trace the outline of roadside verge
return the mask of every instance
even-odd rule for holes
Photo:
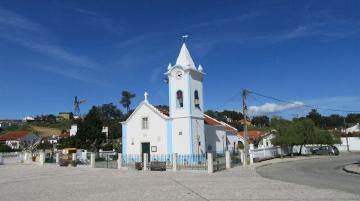
[[[343,167],[343,170],[346,172],[354,174],[359,174],[360,176],[360,164],[358,163],[353,164],[347,165]]]

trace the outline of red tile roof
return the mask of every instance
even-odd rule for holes
[[[218,120],[205,114],[204,115],[204,123],[208,125],[216,126],[220,126],[224,127],[226,131],[232,131],[236,132],[239,131],[235,128],[224,122]],[[169,116],[169,111],[167,109],[163,108],[161,108],[157,107],[155,108],[163,114],[167,116]]]
[[[238,130],[230,125],[224,122],[218,120],[208,115],[204,114],[204,123],[209,125],[216,126],[222,126],[224,127],[226,131],[232,131],[237,132]]]
[[[214,118],[211,117],[207,115],[204,115],[204,123],[209,125],[216,126],[220,126],[222,125],[219,121]]]
[[[247,134],[248,132],[248,137],[253,140],[255,140],[260,139],[263,134],[261,131],[248,131]],[[243,137],[244,137],[244,132],[239,132],[238,134]]]
[[[32,133],[28,131],[12,131],[14,132],[9,132],[5,134],[1,135],[0,136],[0,141],[15,140],[22,138]]]
[[[167,116],[169,116],[169,111],[167,109],[158,107],[154,107],[163,114]]]

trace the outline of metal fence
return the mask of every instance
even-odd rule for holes
[[[125,167],[131,168],[135,168],[135,164],[137,163],[141,163],[142,161],[142,155],[138,154],[123,154],[122,157],[122,166]]]
[[[241,157],[240,152],[232,152],[230,153],[231,163],[231,167],[238,166],[240,165],[242,161],[241,162]]]
[[[194,155],[190,155],[178,154],[177,157],[176,162],[178,171],[179,170],[207,170],[207,158],[205,154]],[[143,165],[143,156],[139,154],[125,154],[127,155],[122,155],[122,166],[124,167],[133,168],[137,168],[136,165],[138,162],[138,167]],[[166,169],[172,169],[173,167],[173,161],[174,159],[172,154],[151,154],[149,158],[149,163],[147,163],[148,169],[150,166],[151,162],[165,162],[166,164]]]
[[[177,156],[177,168],[180,170],[207,170],[207,158],[206,154],[199,154],[185,155],[181,154]]]
[[[21,160],[21,152],[2,152],[4,153],[0,153],[0,154],[2,158],[0,162],[0,163],[3,162],[5,164],[10,164],[19,163]]]
[[[54,153],[46,153],[45,156],[45,163],[56,163],[56,152]]]
[[[89,166],[91,162],[91,152],[83,151],[81,152],[77,152],[76,155],[76,159],[77,165],[80,165]]]
[[[107,168],[116,169],[118,165],[117,161],[118,157],[118,155],[116,152],[112,152],[112,151],[110,152],[100,152],[96,154],[95,161],[95,168]]]
[[[173,155],[171,154],[151,154],[150,157],[150,163],[153,162],[165,162],[166,164],[166,169],[172,169],[173,167]]]
[[[224,170],[226,169],[226,160],[225,153],[213,153],[213,168],[214,172]]]

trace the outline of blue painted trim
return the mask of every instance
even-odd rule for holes
[[[172,117],[172,101],[171,101],[173,96],[174,96],[171,91],[171,80],[172,79],[168,78],[169,82],[168,80],[169,84],[169,87],[168,85],[169,89],[169,93],[168,91],[169,99],[169,116]]]
[[[192,115],[192,101],[191,80],[191,72],[189,72],[188,77],[188,92],[189,106],[188,104],[189,110],[189,137],[190,153],[188,154],[193,154],[194,152],[193,153],[194,146],[193,141],[194,143],[193,136]]]
[[[193,103],[192,98],[191,83],[191,76],[189,71],[188,78],[188,87],[189,97],[188,95],[189,99],[189,116],[192,116],[192,101]]]
[[[168,154],[172,154],[173,150],[172,145],[173,145],[172,138],[172,122],[173,121],[169,120],[167,122],[167,152]]]
[[[126,155],[127,151],[127,136],[126,129],[127,131],[126,126],[125,124],[124,124],[122,124],[122,154],[125,155]]]

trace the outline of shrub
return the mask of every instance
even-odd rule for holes
[[[5,144],[0,144],[0,152],[13,152],[14,150],[12,148]]]

